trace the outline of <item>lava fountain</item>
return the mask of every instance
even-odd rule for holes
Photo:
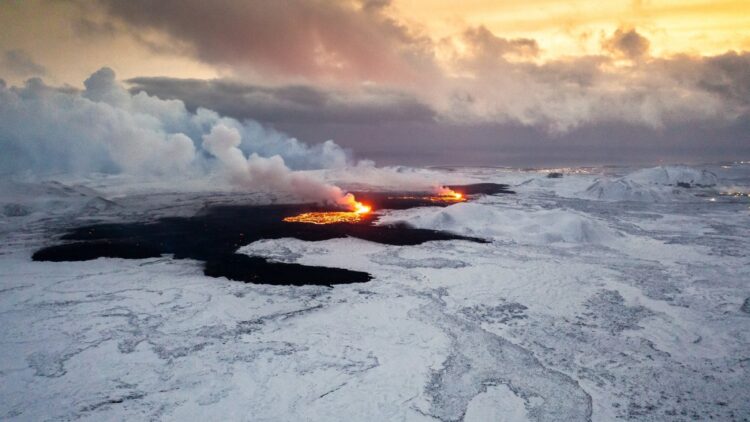
[[[467,200],[462,193],[454,191],[455,190],[443,186],[438,189],[438,195],[436,196],[430,197],[431,200],[439,202],[439,201],[446,202],[462,202]]]
[[[300,223],[317,224],[321,225],[325,224],[346,223],[356,223],[361,221],[372,211],[371,207],[355,200],[354,195],[346,194],[347,204],[350,211],[311,212],[283,218],[283,222]]]
[[[372,207],[356,200],[353,194],[349,193],[336,200],[337,205],[348,211],[335,211],[309,212],[287,217],[283,219],[284,222],[293,223],[303,223],[324,225],[325,224],[348,223],[358,223],[366,219],[372,211]],[[388,199],[404,200],[416,200],[424,202],[430,202],[442,204],[449,204],[463,202],[467,200],[463,194],[447,187],[442,186],[436,188],[432,194],[404,196],[388,197]]]

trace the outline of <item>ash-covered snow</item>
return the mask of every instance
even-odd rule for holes
[[[719,196],[722,185],[750,189],[750,165],[740,163],[722,166],[645,169],[595,168],[528,171],[482,167],[408,172],[461,181],[508,183],[517,195],[481,196],[456,205],[381,212],[379,225],[397,222],[481,237],[490,242],[440,241],[414,246],[391,246],[350,238],[313,242],[290,239],[263,240],[241,247],[239,252],[279,261],[365,271],[375,276],[371,282],[334,287],[253,285],[203,276],[199,263],[166,257],[137,260],[105,259],[83,262],[32,262],[32,252],[55,242],[64,229],[99,221],[134,221],[172,215],[189,215],[213,204],[284,201],[267,194],[162,190],[105,179],[44,182],[2,182],[0,197],[0,420],[358,420],[473,421],[748,420],[750,410],[750,197]],[[546,178],[550,171],[562,173],[562,178]]]

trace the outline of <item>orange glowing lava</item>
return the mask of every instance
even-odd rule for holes
[[[353,223],[361,222],[367,214],[371,212],[371,207],[355,200],[353,203],[353,211],[316,212],[305,213],[294,216],[287,217],[282,220],[285,222],[316,224]]]
[[[457,192],[450,188],[446,186],[442,186],[437,189],[437,196],[431,196],[429,201],[438,202],[462,202],[466,200],[461,192]]]
[[[444,195],[429,197],[428,199],[433,202],[462,202],[466,200],[463,196],[462,194],[456,193],[458,194],[447,196],[448,195]]]
[[[361,203],[362,202],[355,202],[355,208],[354,213],[359,214],[366,214],[370,212],[371,211],[371,207]]]
[[[395,196],[389,197],[389,199],[418,200],[427,200],[431,202],[442,203],[450,203],[463,202],[467,200],[462,193],[457,192],[445,187],[442,187],[437,190],[437,195],[427,196],[429,195],[417,195]]]
[[[438,194],[437,198],[440,198],[445,201],[451,200],[452,201],[465,201],[464,194],[457,192],[450,188],[445,186],[443,186],[438,189]]]
[[[464,198],[463,194],[446,187],[441,187],[438,191],[438,195],[430,197],[429,199],[434,202],[462,202],[467,200]]]

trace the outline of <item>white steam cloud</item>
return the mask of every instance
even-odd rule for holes
[[[344,193],[340,188],[312,178],[308,175],[290,170],[279,155],[266,158],[253,152],[247,159],[239,148],[241,141],[241,136],[238,130],[221,124],[214,126],[209,134],[203,136],[203,148],[215,156],[224,164],[224,168],[233,182],[239,185],[273,191],[284,191],[292,194],[299,199],[323,202],[349,207],[354,207],[354,199],[352,195]]]
[[[353,201],[342,190],[290,169],[341,168],[350,162],[347,153],[332,141],[310,146],[249,120],[241,122],[203,108],[190,113],[182,101],[158,99],[142,92],[132,95],[116,82],[114,71],[103,67],[85,81],[84,91],[46,86],[40,79],[31,79],[22,87],[9,87],[0,79],[0,172],[7,174],[27,173],[33,175],[108,173],[124,173],[147,177],[173,179],[204,177],[213,174],[226,174],[231,181],[241,188],[281,191],[293,194],[300,199],[349,205]]]

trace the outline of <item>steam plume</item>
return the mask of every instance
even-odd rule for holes
[[[292,194],[299,199],[330,203],[353,209],[355,204],[352,194],[346,194],[338,187],[324,183],[309,176],[290,170],[285,164],[283,158],[278,155],[270,157],[262,157],[255,153],[246,158],[239,148],[241,137],[239,130],[220,124],[213,127],[210,133],[203,136],[203,147],[222,162],[225,170],[233,182],[239,185],[253,188],[287,192]]]
[[[46,86],[39,78],[31,79],[22,87],[9,87],[0,80],[0,169],[9,174],[27,173],[42,177],[54,174],[84,175],[94,172],[131,174],[149,178],[176,181],[209,176],[216,173],[227,174],[235,186],[250,190],[264,189],[291,193],[300,199],[353,207],[353,198],[338,188],[292,170],[290,166],[297,169],[335,168],[345,166],[349,161],[347,153],[332,141],[310,146],[250,120],[240,122],[206,109],[189,112],[182,101],[160,99],[143,93],[131,94],[116,82],[114,71],[103,67],[86,79],[84,91]]]

